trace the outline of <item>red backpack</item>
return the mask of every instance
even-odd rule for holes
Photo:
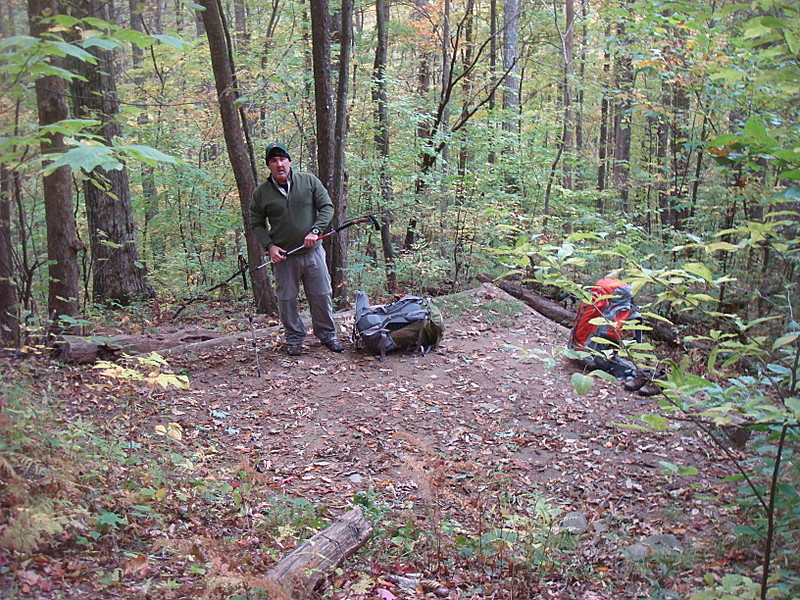
[[[633,298],[633,292],[629,285],[617,279],[603,278],[592,287],[592,299],[590,303],[582,303],[579,307],[569,342],[569,348],[597,353],[615,347],[624,336],[623,327],[628,320],[642,320]],[[608,322],[603,324],[595,324],[590,321],[602,317]],[[641,331],[636,330],[636,341],[641,342]],[[606,339],[613,343],[602,343],[592,338]]]

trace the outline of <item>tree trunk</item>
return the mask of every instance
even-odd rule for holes
[[[490,43],[489,68],[493,78],[496,76],[497,62],[497,42],[498,30],[497,23],[498,19],[497,0],[490,0]],[[488,104],[489,115],[494,115],[494,111],[496,102],[496,93],[494,87],[490,93]],[[487,158],[487,162],[493,165],[496,161],[496,157],[493,143]]]
[[[612,183],[621,200],[621,211],[628,213],[630,155],[631,143],[631,112],[634,77],[632,61],[626,53],[627,49],[623,46],[620,50],[615,62],[615,89],[619,90],[619,99],[615,106],[614,119],[614,154],[612,176]],[[625,24],[619,24],[617,30],[617,38],[622,40],[625,36]]]
[[[580,85],[576,100],[577,107],[574,112],[575,126],[575,149],[579,156],[579,160],[583,160],[584,136],[583,124],[584,98],[585,85]],[[582,26],[580,40],[580,47],[579,70],[577,81],[581,83],[585,81],[585,71],[587,55],[587,21],[588,15],[587,0],[581,0],[581,16]],[[582,171],[579,178],[574,183],[574,189],[583,190],[585,186],[585,171]]]
[[[79,276],[77,254],[84,248],[77,236],[72,194],[70,169],[64,166],[43,177],[43,190],[47,236],[48,271],[49,278],[48,293],[48,318],[53,319],[63,315],[73,317],[79,315]],[[37,80],[35,84],[39,123],[40,127],[48,126],[68,118],[69,114],[66,98],[66,86],[63,80],[55,76],[46,76]],[[30,22],[31,35],[38,36],[48,28],[40,20],[43,14],[57,14],[57,0],[28,0],[28,11]],[[62,133],[53,133],[41,142],[42,155],[65,152],[66,148]],[[45,157],[44,166],[49,162]]]
[[[595,204],[596,209],[602,213],[604,208],[602,192],[606,191],[607,183],[608,155],[609,142],[608,137],[610,114],[611,114],[609,97],[611,92],[606,87],[602,93],[601,104],[600,125],[598,143],[598,162],[597,185],[598,195]],[[604,49],[603,71],[605,78],[603,82],[604,86],[609,86],[608,77],[610,70],[611,56],[609,50]],[[607,26],[605,32],[606,38],[610,37],[610,26]]]
[[[393,294],[397,287],[397,280],[395,262],[395,254],[391,236],[392,215],[391,210],[394,201],[391,177],[388,168],[390,149],[388,102],[385,77],[388,41],[389,0],[376,0],[376,25],[377,35],[373,75],[373,85],[372,98],[375,105],[376,128],[374,137],[379,161],[379,171],[378,175],[381,197],[381,242],[384,259],[387,292]]]
[[[83,188],[89,230],[92,265],[93,299],[100,303],[110,302],[126,305],[138,299],[154,296],[155,292],[146,279],[146,273],[140,260],[135,240],[135,227],[132,211],[128,173],[126,168],[108,171],[96,167],[84,183]],[[91,47],[90,52],[97,58],[97,64],[93,65],[84,61],[72,61],[74,71],[81,74],[85,80],[73,79],[72,89],[75,106],[74,112],[77,118],[95,118],[102,122],[97,134],[108,147],[122,134],[118,120],[119,108],[117,96],[112,52]],[[103,19],[107,17],[106,4],[100,0],[76,0],[74,4],[78,15]]]
[[[562,40],[562,49],[564,65],[564,76],[562,93],[563,111],[563,120],[562,143],[564,156],[563,161],[563,187],[569,190],[573,189],[572,156],[574,142],[573,138],[574,128],[574,120],[572,87],[574,76],[574,27],[575,21],[574,0],[565,0],[565,28]]]
[[[325,187],[329,190],[333,183],[333,170],[335,115],[334,97],[332,87],[330,52],[331,45],[328,6],[328,0],[315,0],[311,2],[312,58],[314,77],[315,107],[317,134],[317,156],[318,176]]]
[[[0,343],[4,345],[19,345],[19,311],[12,256],[11,217],[12,189],[11,173],[6,165],[0,165]]]
[[[235,38],[240,44],[249,41],[249,35],[247,27],[246,8],[244,0],[233,0],[235,32]]]
[[[345,149],[348,125],[347,103],[349,88],[349,74],[353,36],[353,0],[342,0],[339,65],[338,72],[338,82],[336,98],[336,121],[333,140],[334,146],[330,149],[334,152],[332,185],[329,189],[334,205],[333,227],[338,227],[346,221],[347,199],[347,191],[345,185]],[[344,235],[330,236],[329,241],[329,263],[333,296],[338,299],[338,309],[347,306],[347,292],[345,276],[347,265],[348,232],[343,230]]]
[[[270,283],[267,269],[252,269],[263,262],[264,251],[250,226],[249,217],[249,205],[256,187],[256,174],[247,148],[241,116],[236,107],[237,95],[232,64],[218,0],[201,0],[200,4],[204,7],[202,17],[209,43],[209,48],[227,151],[236,182],[245,232],[245,237],[256,308],[261,314],[274,313],[277,305]]]
[[[520,0],[506,0],[504,7],[503,50],[503,61],[504,69],[507,73],[505,77],[504,102],[505,115],[503,123],[503,129],[508,132],[518,134],[520,130],[519,125],[520,87],[516,64],[518,60],[518,32],[519,28]]]
[[[158,203],[159,199],[155,179],[155,168],[149,165],[142,165],[142,193],[146,207],[144,215],[145,220],[142,233],[142,256],[144,264],[147,265],[148,234],[151,221],[158,215],[159,209]],[[143,18],[144,5],[142,0],[129,0],[129,25],[132,30],[144,33],[145,29]],[[142,67],[144,58],[144,51],[136,44],[131,44],[133,73],[138,73]],[[150,241],[150,258],[154,264],[163,257],[165,249],[163,243],[154,242]],[[137,123],[142,130],[146,129],[150,122],[146,105],[140,104],[141,111],[137,117]],[[143,90],[147,79],[145,75],[135,74],[132,81],[139,90]]]

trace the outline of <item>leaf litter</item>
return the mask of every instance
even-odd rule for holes
[[[660,573],[657,585],[675,594],[690,588],[707,572],[726,564],[715,551],[720,539],[732,539],[729,499],[730,489],[720,482],[728,467],[692,430],[641,432],[616,425],[647,410],[648,401],[606,381],[596,381],[587,395],[577,395],[570,382],[576,366],[560,358],[551,372],[529,352],[564,346],[567,332],[518,303],[507,327],[488,323],[479,307],[488,294],[501,297],[502,291],[482,289],[468,307],[445,312],[448,328],[442,347],[422,358],[393,353],[385,363],[351,348],[337,356],[314,342],[300,358],[288,360],[277,343],[259,350],[261,376],[256,372],[252,346],[246,343],[170,360],[171,367],[191,378],[189,390],[152,389],[139,401],[134,390],[111,389],[90,370],[68,369],[61,385],[71,414],[91,413],[125,428],[128,444],[173,457],[174,474],[151,484],[154,515],[127,519],[113,531],[113,544],[92,555],[74,547],[24,564],[0,555],[0,567],[20,578],[19,597],[72,597],[105,589],[117,597],[187,597],[228,598],[235,592],[258,590],[270,565],[355,502],[375,507],[376,536],[330,578],[329,598],[420,597],[447,589],[450,597],[622,598],[647,597],[655,583],[649,568]],[[637,563],[624,558],[622,549],[648,536],[673,534],[694,558],[665,570],[656,559]],[[582,514],[587,531],[570,537],[559,530],[559,515]],[[141,490],[127,490],[107,508],[146,505]],[[665,475],[661,461],[698,467],[697,475]],[[176,473],[185,479],[180,485],[170,479]],[[399,584],[400,579],[432,584]]]

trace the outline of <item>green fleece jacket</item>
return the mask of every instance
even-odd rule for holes
[[[312,174],[292,171],[289,176],[289,188],[288,195],[276,185],[271,176],[256,188],[250,206],[250,224],[263,247],[268,250],[272,245],[276,245],[288,251],[303,245],[305,236],[315,227],[324,232],[334,214],[333,204],[321,181]],[[307,252],[303,250],[297,253]]]

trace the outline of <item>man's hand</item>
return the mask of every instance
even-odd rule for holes
[[[306,235],[303,245],[306,249],[312,247],[316,243],[319,237],[316,233],[311,232]]]
[[[271,263],[274,264],[281,261],[285,260],[285,250],[277,245],[272,245],[268,251]]]

